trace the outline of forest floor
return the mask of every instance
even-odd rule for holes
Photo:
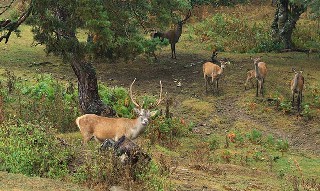
[[[190,54],[187,49],[181,50],[178,45],[177,54],[177,59],[170,59],[169,48],[165,48],[161,52],[157,52],[159,60],[139,58],[132,63],[119,62],[108,64],[100,63],[95,65],[99,82],[111,87],[116,86],[129,87],[134,78],[138,78],[133,89],[135,95],[152,95],[157,96],[159,92],[159,81],[162,80],[163,90],[173,101],[171,108],[174,117],[180,118],[191,124],[192,128],[190,136],[179,140],[179,145],[174,148],[170,148],[174,154],[163,153],[156,149],[152,149],[154,160],[164,160],[169,170],[169,178],[173,190],[285,190],[292,187],[293,183],[290,178],[279,178],[281,165],[274,164],[274,170],[269,164],[269,160],[264,159],[258,163],[247,163],[242,159],[247,153],[254,152],[256,148],[253,144],[246,148],[234,146],[231,150],[231,161],[225,162],[221,159],[224,152],[221,144],[220,151],[210,152],[208,148],[208,140],[215,136],[224,137],[231,132],[250,132],[254,129],[258,129],[265,136],[272,134],[276,139],[288,140],[290,148],[286,155],[280,158],[281,163],[291,163],[298,160],[304,174],[308,174],[312,177],[319,175],[319,168],[314,168],[309,165],[319,165],[320,157],[320,136],[319,115],[307,121],[295,112],[288,114],[283,113],[268,105],[267,101],[276,91],[290,98],[289,82],[293,75],[291,71],[292,63],[298,68],[303,68],[307,87],[311,86],[319,81],[319,62],[318,54],[308,57],[304,53],[261,54],[257,55],[243,54],[219,53],[218,58],[224,57],[230,60],[230,64],[226,68],[220,81],[219,94],[205,91],[202,69],[202,64],[210,58],[210,51]],[[265,98],[255,97],[255,87],[245,91],[244,86],[247,70],[254,68],[249,56],[262,56],[268,67],[268,74],[265,85],[266,89]],[[11,69],[23,75],[37,71],[51,73],[62,80],[75,80],[74,74],[68,65],[43,65],[21,68],[21,66],[8,66],[4,64],[1,69]],[[290,170],[298,171],[291,167],[286,173],[290,174]],[[312,161],[304,162],[305,158]],[[141,144],[144,138],[138,140]],[[14,186],[8,189],[15,190]],[[164,109],[164,103],[160,108]]]

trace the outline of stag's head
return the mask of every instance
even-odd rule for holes
[[[138,116],[138,120],[140,120],[141,124],[144,126],[148,125],[150,117],[152,117],[158,112],[156,111],[150,111],[150,110],[155,108],[160,104],[163,99],[162,98],[162,84],[160,80],[160,91],[159,98],[155,104],[151,105],[146,109],[143,109],[141,105],[136,102],[133,98],[132,87],[136,79],[137,78],[135,78],[131,85],[129,90],[130,96],[132,102],[135,106],[134,110],[135,112]]]
[[[187,14],[183,20],[178,21],[178,24],[181,28],[182,26],[182,25],[186,23],[186,21],[190,18],[191,14],[191,10],[189,10]]]
[[[253,59],[254,65],[256,65],[261,61],[261,57],[257,57],[255,58],[251,58],[252,61]]]

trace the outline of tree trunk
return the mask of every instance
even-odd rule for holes
[[[95,70],[91,64],[87,62],[83,59],[74,59],[71,61],[71,65],[77,77],[78,81],[78,86],[79,100],[80,108],[82,113],[91,113],[99,115],[107,116],[111,116],[114,115],[114,111],[108,106],[103,103],[98,93],[98,85]]]
[[[291,49],[295,48],[292,39],[292,34],[297,22],[298,21],[300,16],[306,9],[307,8],[303,5],[297,5],[289,2],[289,0],[280,0],[279,2],[278,0],[277,8],[275,14],[274,20],[271,27],[272,29],[274,39],[279,42],[280,40],[283,44],[285,49]]]

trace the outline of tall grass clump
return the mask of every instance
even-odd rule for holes
[[[72,154],[71,150],[60,142],[55,136],[56,130],[48,123],[36,120],[28,122],[16,119],[11,119],[2,123],[0,127],[0,170],[12,173],[21,173],[30,176],[36,176],[54,178],[63,178],[69,173],[68,164],[72,158]]]
[[[62,132],[71,131],[75,129],[74,120],[79,114],[77,94],[76,91],[68,86],[55,79],[49,74],[42,74],[35,77],[35,82],[32,82],[28,79],[23,80],[22,78],[15,76],[13,72],[7,71],[4,75],[5,79],[1,82],[1,90],[0,92],[4,102],[4,111],[7,119],[11,116],[15,116],[20,119],[27,121],[38,120],[51,122],[55,128]]]

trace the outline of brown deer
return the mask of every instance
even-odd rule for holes
[[[247,89],[247,85],[249,81],[250,81],[250,82],[252,86],[253,87],[254,87],[254,83],[252,82],[252,78],[256,77],[255,76],[255,70],[248,70],[247,73],[247,78],[245,84],[245,91]]]
[[[297,103],[298,111],[300,111],[300,107],[302,102],[302,93],[304,86],[304,77],[302,75],[302,71],[298,71],[298,72],[293,68],[292,70],[295,74],[293,79],[291,81],[292,100],[292,106],[294,105],[295,95],[296,93],[297,95]]]
[[[143,109],[138,103],[134,101],[132,94],[132,87],[136,79],[135,78],[130,86],[129,93],[130,91],[130,96],[132,103],[137,107],[133,109],[138,115],[138,117],[134,119],[122,118],[112,118],[104,117],[93,114],[86,114],[77,118],[76,121],[77,126],[78,126],[83,137],[84,144],[86,144],[93,136],[97,142],[102,142],[108,139],[112,139],[116,141],[123,135],[130,139],[134,139],[138,137],[145,129],[149,122],[150,117],[154,116],[157,112],[155,111],[150,112],[150,109],[157,107],[161,103],[162,99],[161,97],[162,93],[162,85],[160,80],[160,96],[156,104],[152,105],[149,109]]]
[[[267,70],[266,63],[262,62],[260,62],[261,58],[262,57],[258,57],[256,58],[251,58],[251,61],[252,59],[254,63],[255,77],[257,79],[256,96],[257,98],[258,96],[258,90],[263,97],[264,95],[264,86],[265,78],[267,74]]]
[[[208,92],[207,87],[209,82],[209,78],[211,77],[212,89],[214,94],[214,80],[216,83],[216,88],[218,93],[219,93],[218,82],[223,71],[226,66],[227,62],[221,60],[220,63],[221,63],[221,67],[216,64],[215,64],[211,62],[207,62],[203,64],[203,74],[205,82],[206,92]]]
[[[153,38],[157,38],[157,37],[161,39],[162,42],[164,38],[168,39],[171,46],[171,51],[172,55],[171,58],[176,59],[176,55],[175,46],[177,42],[178,42],[180,37],[182,33],[182,27],[190,17],[191,15],[191,11],[190,9],[188,13],[183,20],[179,21],[178,22],[175,29],[174,30],[170,30],[165,32],[157,32],[153,34]]]

